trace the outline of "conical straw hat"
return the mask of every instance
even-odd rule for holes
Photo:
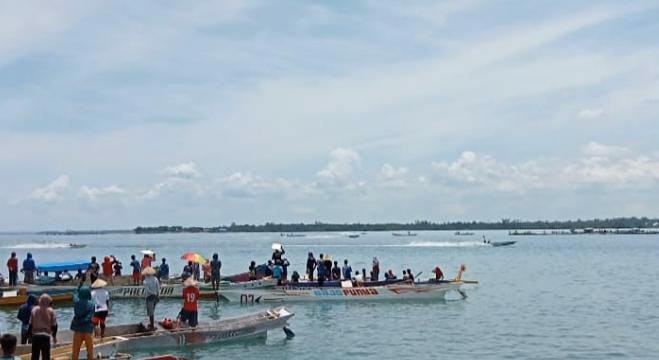
[[[106,286],[107,284],[107,282],[99,278],[90,286],[95,289],[100,288],[102,288]]]
[[[183,283],[184,286],[187,287],[192,287],[197,286],[198,282],[193,279],[193,277],[188,277]]]
[[[156,275],[156,270],[154,268],[150,267],[146,267],[142,272],[142,275],[147,276],[152,276]]]

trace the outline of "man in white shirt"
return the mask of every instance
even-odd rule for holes
[[[98,337],[97,327],[100,327],[100,337],[103,338],[104,336],[106,325],[106,319],[108,315],[110,296],[109,291],[105,287],[107,282],[99,278],[92,285],[91,297],[95,305],[95,310],[92,321],[95,327],[95,333]]]

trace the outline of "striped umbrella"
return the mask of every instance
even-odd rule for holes
[[[191,261],[195,263],[202,264],[206,262],[206,259],[201,255],[197,253],[189,252],[184,254],[181,257],[181,259],[187,261]]]

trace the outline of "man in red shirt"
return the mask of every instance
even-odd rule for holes
[[[181,324],[187,322],[189,326],[196,327],[198,323],[198,301],[200,294],[199,290],[197,287],[197,283],[191,276],[182,284],[186,287],[183,290],[183,296],[184,304],[177,320],[177,328],[179,328]]]
[[[151,266],[153,260],[152,257],[148,254],[144,254],[144,258],[142,260],[141,265],[141,269],[143,270],[148,267],[152,267]]]
[[[444,279],[444,277],[443,273],[441,269],[438,264],[433,271],[435,274],[435,280],[438,282]]]
[[[110,283],[111,284],[113,284],[113,263],[112,259],[108,256],[104,256],[104,261],[102,264],[102,268],[104,279]]]
[[[13,251],[10,258],[7,263],[8,270],[9,274],[9,286],[12,287],[17,286],[18,261],[15,251],[14,253]]]

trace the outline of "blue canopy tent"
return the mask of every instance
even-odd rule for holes
[[[59,262],[41,264],[37,266],[37,272],[41,273],[44,272],[57,272],[70,271],[85,270],[90,266],[90,261],[83,260],[79,261]]]
[[[45,273],[49,272],[57,274],[58,273],[67,273],[68,271],[87,270],[90,264],[90,261],[84,261],[82,260],[80,261],[58,262],[41,264],[37,266],[37,273],[40,274],[44,274],[44,275],[39,275],[35,281],[36,285],[51,285],[56,282],[58,278],[49,274],[47,277]],[[66,280],[70,280],[72,278],[69,276]]]

